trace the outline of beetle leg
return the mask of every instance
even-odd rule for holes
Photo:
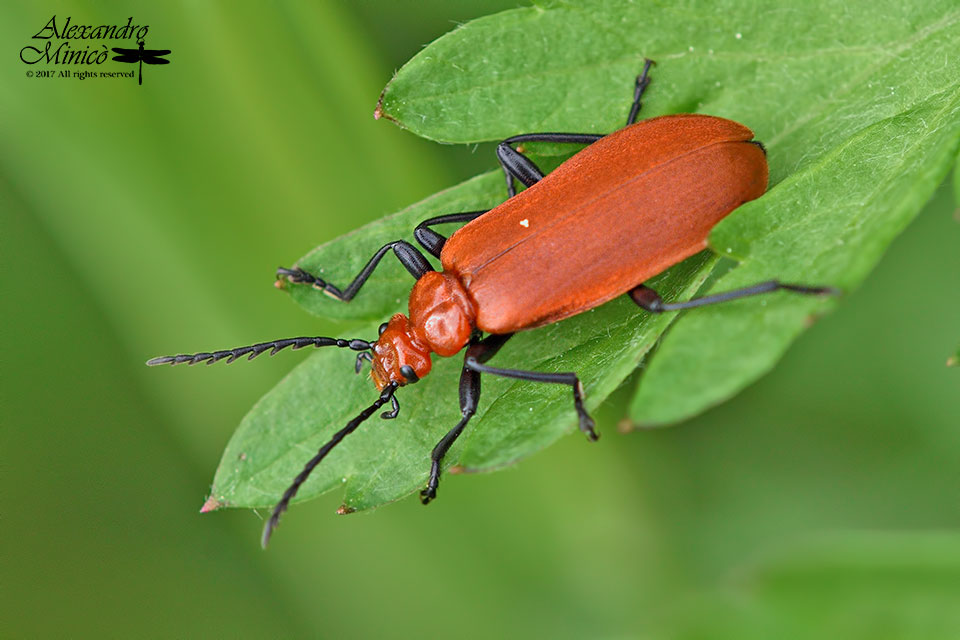
[[[649,59],[645,59],[645,63],[641,74],[636,77],[633,101],[627,120],[627,126],[634,124],[641,108],[641,98],[645,90],[650,83],[650,79],[648,76],[649,70],[654,62]]]
[[[381,418],[387,420],[394,419],[398,416],[400,409],[399,403],[395,395],[390,398],[391,406],[391,410],[381,413]]]
[[[348,302],[354,297],[387,252],[392,250],[403,266],[417,279],[434,269],[418,249],[406,241],[399,240],[383,245],[371,258],[346,289],[342,290],[327,282],[321,278],[298,267],[290,269],[280,267],[277,271],[278,281],[283,278],[292,283],[301,283],[308,284],[341,301]]]
[[[414,230],[414,236],[418,243],[422,246],[431,254],[437,258],[440,258],[440,253],[447,239],[448,238],[428,228],[433,225],[457,222],[468,222],[479,217],[489,211],[487,210],[450,214],[431,218],[420,223]]]
[[[528,187],[540,180],[544,174],[531,159],[512,147],[513,144],[524,142],[545,142],[583,144],[589,145],[605,136],[593,134],[558,133],[533,133],[514,136],[501,142],[495,151],[504,173],[509,197],[513,197],[516,193],[514,180],[518,180]],[[650,83],[649,71],[654,62],[646,58],[641,74],[636,77],[633,100],[627,121],[628,126],[635,123],[642,105],[641,100],[643,94]]]
[[[361,372],[363,365],[363,361],[372,362],[372,355],[368,352],[362,352],[358,353],[355,364],[355,373],[358,374]]]
[[[540,142],[568,143],[589,145],[604,137],[603,135],[591,134],[561,133],[532,133],[513,136],[506,139],[499,144],[496,151],[498,159],[504,172],[509,197],[513,197],[516,193],[514,179],[518,180],[528,187],[542,179],[544,174],[535,163],[522,153],[514,149],[512,145],[518,143],[531,141]]]
[[[526,156],[511,147],[505,140],[497,146],[496,153],[498,159],[504,172],[509,197],[515,196],[515,180],[519,180],[525,187],[529,187],[543,178],[544,174],[535,163]]]
[[[785,290],[807,295],[841,295],[841,291],[833,287],[825,286],[815,286],[781,283],[775,280],[771,280],[751,286],[674,303],[665,303],[657,292],[643,284],[639,285],[628,292],[629,297],[639,306],[650,313],[658,313],[698,307],[780,290]]]
[[[482,364],[483,360],[473,356],[468,349],[464,367],[482,373],[530,381],[539,382],[571,385],[573,392],[574,404],[579,420],[579,428],[592,441],[598,440],[598,436],[594,429],[595,423],[583,406],[584,388],[574,372],[552,373],[495,368]]]
[[[479,402],[481,387],[480,372],[468,367],[466,363],[470,360],[484,362],[494,355],[513,334],[490,335],[482,341],[475,336],[467,349],[459,385],[459,395],[462,419],[437,444],[431,452],[431,468],[427,487],[420,492],[421,502],[426,505],[435,498],[440,478],[442,460],[454,442],[461,434],[469,421],[475,413]]]

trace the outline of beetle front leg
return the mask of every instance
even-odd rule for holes
[[[349,303],[370,276],[386,253],[392,250],[403,266],[417,279],[434,269],[418,249],[406,241],[399,240],[383,245],[371,258],[350,284],[343,291],[319,277],[298,267],[290,269],[280,267],[277,271],[277,283],[285,279],[289,282],[300,284],[309,284],[334,298]]]
[[[782,283],[774,279],[751,286],[674,303],[665,303],[656,291],[642,284],[629,291],[628,295],[639,307],[651,313],[658,313],[681,310],[714,304],[775,291],[784,290],[806,295],[841,295],[841,291],[833,287],[825,286],[813,286]]]
[[[420,494],[421,502],[425,505],[435,498],[440,478],[442,461],[448,451],[475,413],[479,402],[481,387],[480,372],[468,367],[466,363],[470,360],[485,362],[494,355],[513,334],[490,335],[482,340],[472,340],[465,354],[465,363],[461,373],[459,388],[459,395],[462,418],[437,444],[431,452],[431,468],[427,486]]]

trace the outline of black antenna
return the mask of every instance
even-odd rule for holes
[[[309,346],[319,347],[332,346],[351,349],[355,351],[367,351],[373,348],[373,343],[358,339],[345,340],[326,337],[298,337],[278,340],[213,352],[205,352],[153,358],[145,363],[149,366],[168,364],[174,365],[184,363],[192,365],[205,360],[208,365],[223,359],[230,363],[242,356],[249,354],[248,360],[251,360],[262,353],[269,350],[271,356],[288,347],[292,347],[294,350]]]
[[[300,487],[307,479],[313,470],[336,445],[385,404],[392,401],[394,394],[398,387],[398,383],[392,381],[382,391],[378,399],[333,436],[304,467],[284,493],[281,499],[274,508],[264,527],[261,543],[263,548],[266,548],[273,531],[277,526],[281,516],[287,509],[291,500],[296,494]]]

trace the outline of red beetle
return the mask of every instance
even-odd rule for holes
[[[460,384],[461,421],[432,449],[429,481],[420,498],[425,505],[436,496],[443,457],[477,410],[481,373],[571,386],[580,429],[595,441],[594,423],[583,407],[583,389],[575,373],[547,373],[490,367],[486,363],[516,331],[535,328],[586,311],[626,292],[641,308],[654,313],[679,310],[781,289],[816,295],[836,293],[831,287],[786,284],[775,281],[677,303],[666,303],[643,282],[705,248],[710,229],[738,206],[763,194],[769,177],[764,149],[746,126],[722,118],[691,114],[665,116],[636,122],[652,61],[647,60],[637,80],[626,127],[608,135],[544,133],[518,135],[499,143],[497,155],[505,174],[509,198],[494,209],[434,217],[417,226],[413,235],[425,250],[441,260],[443,271],[437,272],[415,246],[401,239],[382,246],[346,289],[342,290],[301,269],[278,269],[278,279],[310,285],[346,303],[353,298],[383,257],[391,250],[416,280],[409,299],[409,317],[398,313],[381,326],[377,341],[309,337],[285,339],[217,352],[160,357],[149,361],[147,365],[226,361],[290,347],[335,346],[359,351],[356,370],[368,359],[380,397],[341,430],[310,459],[276,505],[262,532],[264,546],[299,487],[329,451],[388,401],[393,409],[381,415],[391,419],[399,413],[395,390],[430,373],[432,353],[451,357],[467,346]],[[588,144],[548,176],[512,145],[530,141]],[[431,229],[432,224],[468,222],[448,239]],[[515,179],[528,187],[516,195]]]

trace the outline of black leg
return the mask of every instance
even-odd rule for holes
[[[506,139],[499,144],[496,150],[498,159],[504,172],[509,197],[516,195],[515,179],[528,187],[542,179],[544,174],[531,159],[514,149],[512,145],[523,142],[541,142],[568,143],[589,145],[605,136],[593,134],[558,133],[533,133],[514,136]],[[633,100],[626,125],[634,124],[641,108],[641,99],[645,90],[650,83],[649,71],[654,61],[646,59],[642,72],[636,79]]]
[[[841,295],[841,290],[827,286],[811,286],[781,283],[776,280],[772,280],[748,287],[691,299],[686,301],[673,303],[665,303],[657,292],[642,284],[631,290],[628,294],[637,305],[651,313],[658,313],[698,307],[780,290],[785,290],[807,295]]]
[[[462,419],[435,446],[431,454],[431,469],[427,486],[420,494],[422,504],[427,504],[436,497],[441,471],[442,460],[454,442],[461,434],[469,421],[475,413],[479,402],[481,388],[480,373],[469,368],[465,364],[460,377],[459,394]],[[480,362],[485,362],[495,354],[513,334],[490,335],[485,339],[472,341],[466,352],[465,361],[471,358]]]
[[[650,67],[655,63],[649,59],[645,59],[645,63],[641,74],[636,78],[633,102],[627,120],[627,126],[634,124],[641,108],[641,98],[650,81],[648,75]]]
[[[390,398],[391,406],[391,410],[381,413],[381,418],[388,420],[394,419],[398,416],[400,409],[399,403],[395,395]]]
[[[422,246],[431,254],[437,258],[440,258],[440,254],[447,238],[429,228],[431,225],[459,222],[468,222],[488,212],[488,210],[451,214],[431,218],[420,223],[414,230],[414,236],[418,243]]]
[[[482,360],[472,356],[468,350],[464,367],[480,373],[484,373],[529,381],[568,385],[572,387],[575,407],[579,420],[579,428],[592,441],[598,440],[598,436],[594,430],[595,423],[586,411],[583,405],[583,388],[576,374],[571,372],[559,373],[549,373],[497,368],[484,365]]]
[[[355,364],[355,373],[358,374],[361,372],[363,365],[363,361],[372,362],[372,355],[368,352],[362,352],[358,353]]]
[[[509,197],[513,197],[516,193],[514,179],[518,180],[528,187],[542,179],[544,174],[534,162],[511,146],[516,143],[532,141],[541,142],[568,143],[589,145],[604,137],[603,135],[591,134],[556,133],[533,133],[519,135],[508,138],[499,144],[496,151],[498,159],[504,172]]]
[[[308,284],[341,301],[348,302],[354,297],[387,252],[392,250],[403,266],[417,279],[421,277],[433,268],[417,248],[405,241],[399,240],[385,245],[378,250],[354,279],[343,291],[322,279],[298,267],[291,269],[280,267],[277,271],[277,279],[285,278],[292,283],[301,283]]]

